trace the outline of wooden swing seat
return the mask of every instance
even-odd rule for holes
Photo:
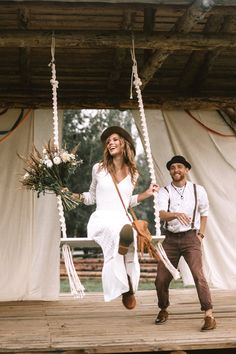
[[[93,249],[100,248],[100,246],[93,240],[91,240],[86,237],[76,238],[72,238],[69,237],[65,238],[61,238],[61,245],[65,244],[69,245],[73,250],[73,248],[86,249]],[[161,236],[152,236],[153,241],[155,244],[160,241],[163,241],[165,237],[164,235],[159,235]]]

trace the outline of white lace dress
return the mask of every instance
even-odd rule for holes
[[[134,242],[129,248],[127,255],[123,256],[118,253],[119,233],[123,225],[130,222],[126,214],[110,174],[104,170],[99,170],[99,164],[94,164],[92,172],[92,181],[89,192],[83,192],[84,200],[84,204],[89,205],[96,203],[96,210],[91,216],[88,223],[88,238],[93,239],[101,246],[104,257],[104,264],[102,272],[102,280],[104,296],[104,301],[110,301],[118,297],[123,293],[129,290],[127,274],[130,276],[134,291],[137,291],[140,275],[140,269],[136,247],[136,234],[134,231]],[[134,187],[131,181],[131,176],[129,175],[117,184],[121,194],[125,205],[128,209],[129,205],[133,206],[137,205],[137,195],[132,196]]]

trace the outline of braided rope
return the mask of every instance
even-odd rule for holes
[[[52,36],[51,51],[51,61],[49,65],[51,68],[52,77],[50,81],[52,88],[53,113],[53,136],[54,146],[59,149],[59,139],[58,116],[57,95],[57,91],[59,83],[56,78],[55,53],[55,38],[56,37]],[[76,271],[73,263],[73,259],[70,247],[65,244],[62,247],[62,253],[65,264],[66,271],[68,276],[71,293],[73,296],[81,298],[84,296],[84,288],[80,281],[80,280]],[[61,196],[57,195],[57,205],[59,216],[60,225],[62,234],[62,239],[67,239],[66,225],[64,211],[62,203]]]
[[[139,87],[143,84],[142,83],[138,75],[137,64],[135,57],[134,47],[131,51],[131,55],[133,62],[132,72],[134,78],[133,83],[136,90],[138,101],[140,117],[141,121],[141,125],[143,136],[146,154],[147,156],[147,161],[150,175],[151,183],[156,184],[156,180],[154,166],[151,151],[150,141],[147,126],[141,91]],[[160,236],[160,225],[159,210],[158,206],[157,199],[156,197],[153,198],[154,204],[155,215],[154,216],[155,220],[156,236]]]
[[[138,100],[139,110],[140,115],[141,125],[143,136],[145,149],[147,157],[148,166],[151,180],[151,183],[156,184],[156,180],[153,159],[152,157],[150,141],[147,126],[146,119],[142,97],[141,88],[142,83],[138,75],[137,62],[136,62],[134,45],[134,41],[132,38],[132,43],[131,56],[133,63],[132,69],[131,82],[133,79],[133,84],[135,88]],[[160,241],[157,245],[159,251],[160,257],[162,261],[166,267],[170,272],[175,280],[180,278],[179,272],[172,264],[169,260]],[[161,233],[160,228],[160,223],[158,202],[155,194],[153,199],[154,205],[154,216],[155,220],[156,236],[160,236]],[[131,94],[130,98],[132,98],[132,87],[131,90]]]

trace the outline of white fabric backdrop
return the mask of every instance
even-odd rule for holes
[[[210,212],[207,225],[206,236],[203,242],[203,249],[205,273],[209,283],[215,287],[227,289],[236,289],[236,254],[235,250],[236,238],[236,209],[235,205],[236,199],[236,137],[222,137],[211,132],[192,119],[185,111],[168,111],[146,110],[145,112],[152,149],[157,179],[158,183],[162,186],[166,185],[170,180],[169,173],[165,166],[167,161],[174,155],[179,154],[185,156],[188,161],[193,165],[189,175],[191,182],[203,185],[207,191],[210,203]],[[194,116],[205,125],[210,128],[221,133],[231,135],[232,131],[222,119],[216,111],[190,111]],[[180,268],[185,285],[192,283],[192,278],[185,262],[181,261]],[[140,120],[138,111],[133,111],[136,123],[141,137]]]
[[[19,177],[23,172],[24,163],[17,157],[16,152],[27,157],[34,143],[40,150],[52,134],[52,110],[36,110],[31,113],[30,118],[21,125],[4,141],[0,143],[0,161],[1,165],[0,182],[0,213],[1,217],[0,226],[0,277],[1,281],[0,294],[0,301],[23,300],[56,300],[59,294],[60,225],[56,205],[56,198],[52,195],[47,195],[38,199],[35,193],[20,189]],[[19,114],[19,110],[12,109],[0,117],[0,130],[7,130],[12,126]],[[62,118],[62,111],[58,115]]]

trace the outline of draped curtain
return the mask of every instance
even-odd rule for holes
[[[1,281],[0,294],[0,301],[23,300],[57,300],[59,293],[60,228],[56,204],[56,199],[54,195],[46,195],[39,198],[31,191],[22,190],[19,181],[23,172],[24,162],[17,157],[17,153],[27,157],[34,143],[40,150],[52,134],[52,110],[36,110],[4,140],[0,139],[0,160],[1,164],[0,183],[0,277]],[[236,194],[236,180],[235,176],[236,164],[235,152],[236,148],[236,138],[224,135],[232,135],[232,131],[216,111],[190,111],[197,121],[184,111],[166,111],[146,110],[146,116],[157,180],[162,187],[170,182],[169,173],[165,166],[166,162],[175,154],[182,154],[192,163],[192,168],[189,174],[189,179],[193,182],[203,185],[207,190],[210,202],[210,211],[205,239],[203,241],[203,250],[205,274],[210,284],[215,287],[229,289],[236,289],[236,255],[235,250],[236,210],[235,206]],[[12,109],[0,116],[0,131],[7,131],[13,126],[20,112]],[[185,262],[181,261],[180,266],[185,284],[193,282]],[[141,138],[140,119],[138,110],[133,113]],[[59,111],[60,121],[63,113]],[[221,136],[214,132],[220,132]]]
[[[165,168],[166,163],[174,155],[183,155],[193,165],[189,175],[189,180],[193,182],[204,186],[208,194],[210,205],[210,210],[205,237],[203,243],[204,270],[209,283],[215,287],[227,289],[236,289],[236,254],[235,250],[236,230],[236,210],[235,206],[236,198],[236,138],[231,129],[217,111],[193,111],[189,112],[181,111],[171,111],[145,110],[157,180],[160,185],[164,186],[170,182],[169,171]],[[193,281],[186,263],[181,258],[180,268],[185,284],[191,284]],[[133,111],[134,119],[142,139],[139,111]]]
[[[36,110],[31,112],[28,119],[24,120],[5,140],[1,140],[4,136],[0,134],[0,161],[1,168],[0,179],[0,250],[0,301],[25,300],[56,300],[59,295],[60,280],[59,276],[60,244],[60,228],[56,204],[56,199],[54,195],[47,195],[37,198],[36,194],[30,191],[22,190],[18,179],[24,174],[24,162],[18,158],[17,153],[27,157],[34,143],[40,151],[52,134],[52,110]],[[20,111],[13,108],[0,116],[0,131],[8,131],[14,124]],[[62,118],[62,112],[59,112],[59,117]]]

